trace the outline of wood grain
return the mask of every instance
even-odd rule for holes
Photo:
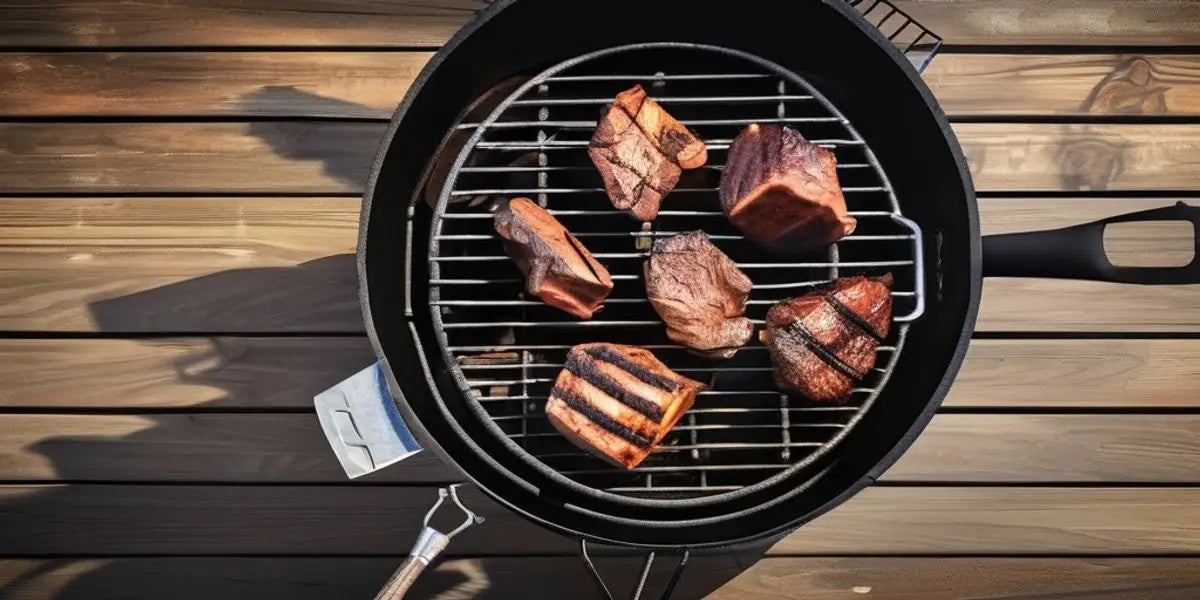
[[[207,115],[297,117],[389,118],[431,53],[422,51],[375,51],[371,52],[132,52],[12,53],[0,54],[0,75],[10,83],[0,89],[0,114],[18,116],[103,115],[110,116],[178,116]]]
[[[375,360],[366,337],[342,338],[183,338],[152,340],[49,340],[27,339],[0,341],[0,409],[177,409],[185,412],[192,407],[207,410],[231,409],[310,408],[313,396]],[[1098,407],[1189,408],[1200,406],[1192,382],[1200,378],[1200,341],[1196,340],[1004,340],[979,339],[971,343],[966,360],[944,405],[951,407],[1021,407],[1042,409]]]
[[[896,4],[944,38],[949,44],[1026,45],[1193,45],[1200,42],[1200,8],[1188,0],[1050,0],[898,0]]]
[[[0,479],[11,481],[131,482],[348,483],[328,446],[312,414],[174,414],[170,415],[0,415],[0,431],[8,432],[0,441]],[[1194,433],[1200,429],[1200,415],[975,415],[938,414],[912,447],[882,479],[889,482],[1138,483],[1200,484],[1200,443]],[[442,465],[435,456],[424,453],[359,482],[429,483],[459,481],[462,476]]]
[[[0,329],[21,330],[136,332],[141,331],[204,332],[362,332],[353,255],[357,232],[358,200],[351,198],[228,198],[0,198],[0,261],[8,267],[0,272]],[[1165,331],[1200,330],[1200,305],[1192,301],[1195,286],[1143,286],[1050,280],[996,279],[986,281],[979,330],[984,331]],[[981,201],[981,218],[986,234],[1065,226],[1131,211],[1170,205],[1171,199],[992,199]],[[1141,262],[1151,255],[1177,259],[1192,252],[1192,236],[1155,237],[1149,228],[1116,230],[1111,246],[1117,263]]]
[[[230,558],[184,557],[180,558],[56,559],[0,559],[0,594],[10,600],[144,600],[169,597],[178,600],[256,600],[285,597],[290,600],[371,599],[402,557],[337,558]],[[574,557],[490,557],[439,561],[424,572],[408,597],[426,600],[509,600],[515,598],[593,598],[597,591],[581,559]],[[701,598],[748,566],[733,556],[692,556],[674,598]],[[612,590],[633,590],[642,563],[639,556],[597,558],[595,562]],[[655,564],[645,590],[648,595],[655,595],[664,587],[674,564],[674,557],[662,556]]]
[[[1018,407],[1044,409],[1097,407],[1186,408],[1200,406],[1200,398],[1193,383],[1200,374],[1200,340],[977,340],[971,342],[965,363],[945,402],[946,407]]]
[[[708,600],[860,600],[865,597],[892,600],[960,600],[964,598],[1024,600],[1084,594],[1093,600],[1190,600],[1200,593],[1200,558],[1020,558],[768,557],[758,562],[713,593]],[[209,600],[215,596],[232,600],[249,600],[286,594],[290,600],[326,600],[330,598],[369,598],[395,565],[396,557],[337,558],[80,558],[0,560],[0,591],[12,600],[145,600],[169,596],[177,600]],[[415,597],[433,600],[506,600],[527,595],[529,581],[536,579],[547,597],[590,597],[594,590],[580,560],[573,557],[449,559],[430,568],[413,592]],[[741,567],[716,558],[692,558],[675,597],[696,598],[705,581]],[[598,566],[617,590],[632,589],[637,558],[598,558]],[[646,593],[661,590],[662,569],[653,574]]]
[[[383,51],[331,52],[84,52],[0,53],[0,74],[8,83],[0,89],[0,114],[8,116],[160,116],[183,117],[205,115],[292,117],[389,118],[417,74],[432,54],[426,51]],[[923,76],[945,111],[951,115],[1105,115],[1124,114],[1200,116],[1200,58],[1194,55],[1114,54],[943,54],[934,60]]]
[[[450,36],[482,3],[477,0],[424,0],[416,2],[397,0],[302,0],[283,7],[268,1],[190,0],[112,5],[101,0],[54,0],[30,4],[4,4],[0,13],[0,46],[173,46],[208,45],[265,46],[437,46]],[[952,44],[1107,44],[1194,45],[1200,43],[1200,14],[1189,0],[1063,0],[1048,2],[1033,0],[970,0],[902,0],[896,3]]]
[[[1096,54],[1073,55],[1009,54],[942,54],[933,61],[922,76],[949,115],[1163,115],[1194,116],[1200,114],[1200,57],[1192,55]]]
[[[405,554],[434,495],[432,487],[276,486],[10,485],[0,489],[0,548],[14,555],[192,555]],[[1200,489],[1191,488],[919,487],[872,487],[777,543],[769,552],[774,555],[969,554],[1200,554]],[[471,490],[463,492],[465,503],[487,516],[488,522],[455,538],[448,554],[476,556],[573,553],[574,544],[528,522]]]
[[[237,198],[99,199],[0,199],[4,217],[0,227],[0,259],[7,267],[0,276],[0,321],[7,329],[39,329],[113,331],[362,331],[354,263],[359,200],[354,198],[254,199]]]
[[[245,123],[0,123],[0,172],[6,172],[5,189],[10,193],[107,192],[360,193],[384,127],[383,123],[270,121]],[[976,189],[989,191],[1177,190],[1200,188],[1200,124],[1153,124],[958,123],[953,127],[968,157]]]
[[[231,337],[154,339],[78,339],[56,340],[20,339],[0,340],[0,408],[47,409],[110,407],[124,409],[201,407],[206,410],[234,409],[311,408],[313,396],[377,360],[365,336],[344,338],[265,338]]]
[[[762,598],[776,598],[782,600],[861,600],[865,598],[882,598],[888,600],[961,600],[966,598],[996,600],[1025,600],[1059,598],[1086,598],[1090,600],[1188,600],[1200,593],[1200,563],[1197,559],[1105,558],[907,558],[875,557],[835,558],[771,557],[761,561],[710,596],[708,600],[758,600]]]

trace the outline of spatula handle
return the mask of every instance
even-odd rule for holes
[[[389,579],[377,595],[374,600],[402,600],[409,589],[428,564],[418,556],[408,556],[401,564]]]

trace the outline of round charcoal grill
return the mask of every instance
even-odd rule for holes
[[[429,298],[438,344],[451,375],[475,416],[517,457],[571,489],[623,504],[713,503],[752,493],[786,480],[794,487],[796,473],[816,465],[868,411],[884,386],[904,346],[908,325],[925,310],[920,227],[903,216],[887,175],[864,139],[818,88],[781,66],[741,51],[709,45],[658,43],[609,48],[564,61],[523,82],[479,122],[462,122],[457,129],[471,133],[451,164],[431,221]],[[776,390],[767,351],[756,339],[728,362],[696,357],[666,338],[663,324],[645,297],[642,268],[650,240],[701,229],[755,281],[746,314],[759,325],[773,302],[803,294],[840,276],[894,274],[895,323],[872,371],[843,405],[817,404]],[[636,345],[650,349],[673,370],[710,386],[655,453],[635,470],[618,470],[574,446],[550,426],[542,410],[571,345],[598,341]],[[818,254],[782,257],[765,252],[741,236],[721,212],[716,192],[723,161],[733,137],[750,123],[783,123],[834,153],[850,213],[860,221],[857,232]],[[685,173],[654,222],[642,224],[611,205],[586,150],[598,118],[617,93],[640,82],[658,102],[706,141],[710,158],[706,167]],[[495,199],[529,196],[554,214],[611,272],[616,286],[603,311],[583,322],[524,294],[522,274],[505,254],[491,223]]]

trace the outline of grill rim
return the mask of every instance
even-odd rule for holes
[[[446,373],[453,381],[471,414],[516,458],[557,484],[579,494],[617,505],[658,509],[712,506],[753,496],[793,479],[803,472],[826,461],[870,410],[886,386],[898,362],[911,322],[919,318],[925,309],[924,293],[925,279],[921,227],[904,217],[891,182],[874,152],[854,126],[830,100],[799,74],[771,60],[739,49],[709,44],[678,42],[648,42],[612,46],[575,56],[543,70],[512,90],[484,119],[471,124],[471,135],[460,149],[441,189],[430,220],[430,232],[426,258],[430,265],[431,280],[427,296],[432,307],[440,304],[440,242],[449,201],[456,191],[450,183],[457,181],[466,161],[478,146],[483,136],[500,117],[532,90],[557,74],[599,58],[639,50],[682,50],[720,53],[748,62],[802,89],[838,119],[865,152],[867,160],[886,189],[891,218],[912,231],[914,238],[913,264],[917,304],[909,315],[892,317],[897,329],[897,340],[887,358],[888,366],[871,394],[860,405],[843,427],[816,450],[768,477],[737,489],[691,498],[659,498],[632,496],[583,484],[567,476],[515,442],[497,424],[480,401],[470,395],[471,388],[451,349],[447,325],[437,307],[430,312],[433,332]],[[630,525],[634,524],[667,523],[607,515],[568,503],[568,508]],[[784,491],[780,496],[759,505],[773,504],[808,487],[821,473],[806,477],[802,484]],[[730,515],[693,520],[692,525],[708,524],[717,518],[727,518],[746,512],[739,511]],[[415,259],[410,250],[406,259],[410,264]],[[462,124],[457,124],[451,131],[462,130]],[[409,214],[409,227],[414,217]]]

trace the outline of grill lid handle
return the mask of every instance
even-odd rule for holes
[[[1034,232],[986,236],[983,240],[983,276],[1076,279],[1152,285],[1200,283],[1200,208],[1180,202],[1172,206],[1126,214],[1066,228]],[[1108,223],[1186,221],[1192,223],[1195,248],[1191,263],[1178,267],[1126,267],[1113,265],[1104,249],[1104,233]]]
[[[379,361],[313,398],[314,404],[323,432],[348,477],[352,479],[366,475],[388,466],[421,451],[421,447],[404,421],[389,391],[383,371],[383,361]]]

